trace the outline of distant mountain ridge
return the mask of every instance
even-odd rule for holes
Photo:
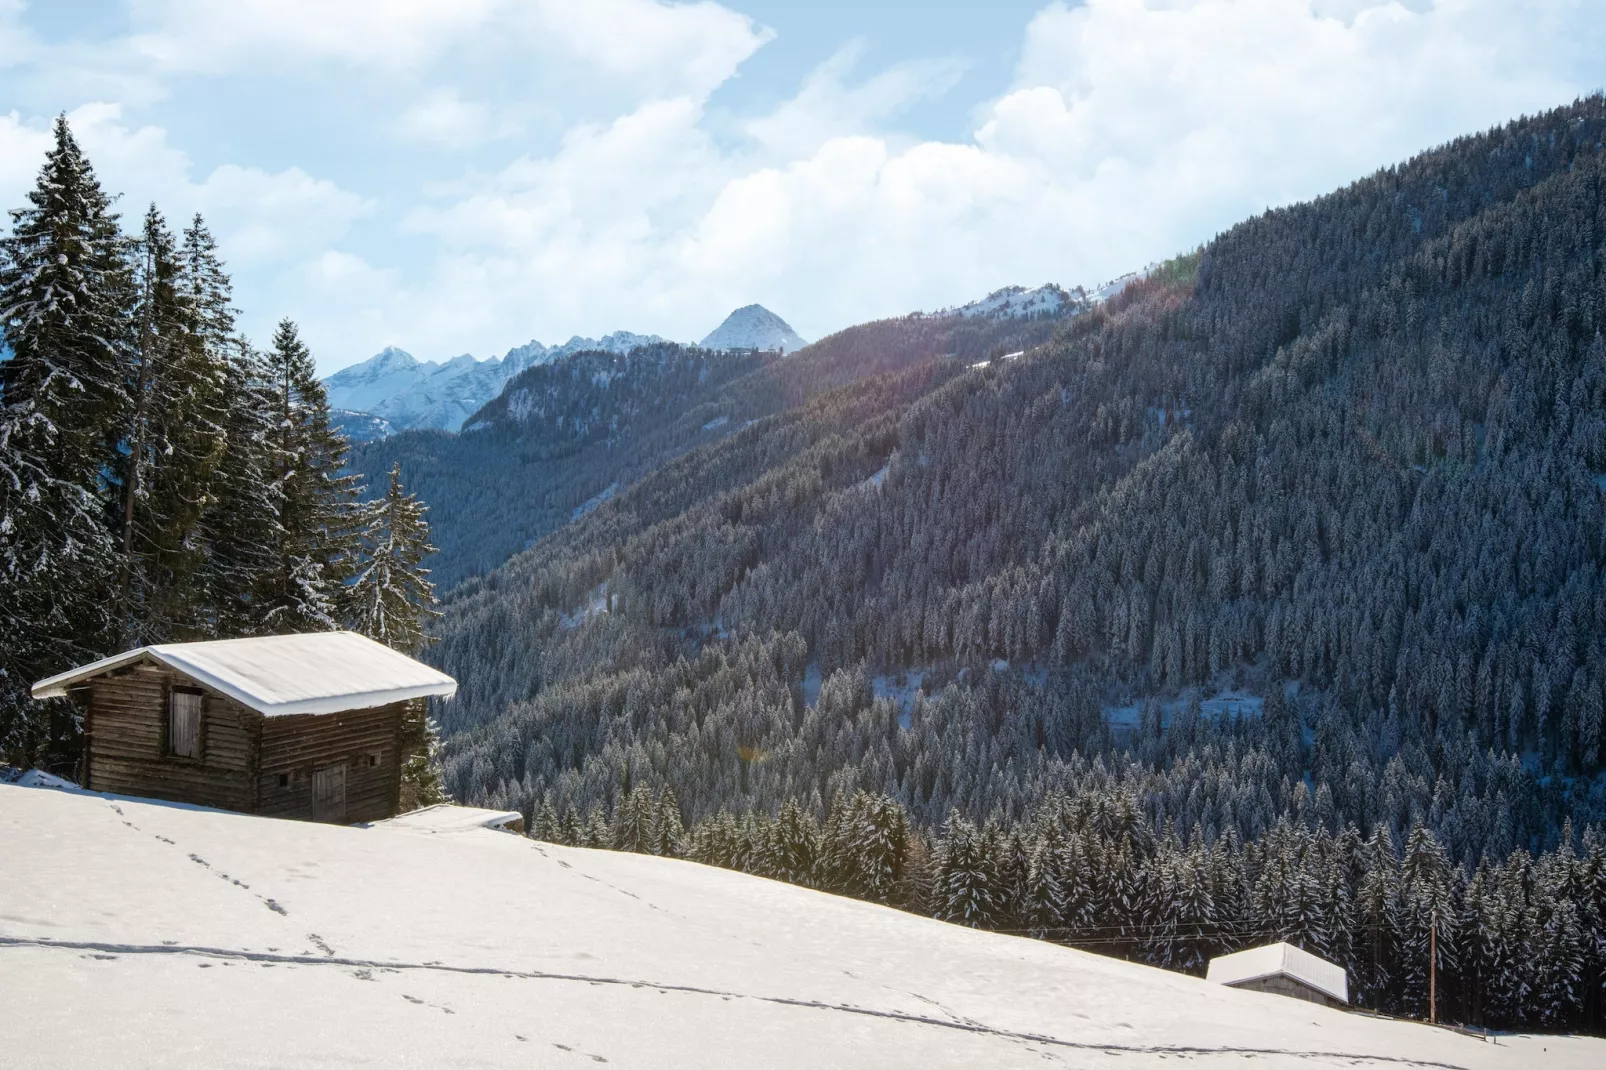
[[[390,345],[371,358],[337,372],[324,379],[331,407],[380,418],[387,426],[386,430],[417,429],[458,430],[467,418],[500,393],[507,381],[524,369],[582,351],[601,351],[622,354],[639,347],[663,342],[659,336],[617,331],[595,339],[576,336],[561,345],[548,347],[536,340],[509,350],[503,357],[478,360],[467,353],[444,362],[420,361],[402,349]]]

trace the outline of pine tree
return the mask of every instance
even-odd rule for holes
[[[903,876],[909,833],[907,816],[896,801],[886,796],[860,791],[839,803],[833,810],[824,835],[823,854],[828,887],[839,893],[882,903],[891,903]]]
[[[956,812],[951,814],[943,829],[932,895],[935,914],[938,918],[977,928],[992,927],[1002,897],[998,864],[993,844],[972,823]]]
[[[655,853],[656,840],[654,827],[656,806],[650,791],[645,785],[637,783],[634,789],[623,795],[616,810],[613,825],[611,846],[617,850],[641,853]]]
[[[400,720],[398,747],[403,758],[400,773],[400,811],[405,812],[450,801],[440,770],[440,738],[438,726],[428,715],[425,699],[409,701]]]
[[[120,597],[125,646],[174,639],[202,638],[214,634],[215,613],[207,584],[209,548],[201,521],[213,503],[215,477],[227,451],[227,365],[223,354],[200,333],[201,315],[174,242],[154,204],[148,211],[138,246],[137,293],[138,342],[129,379],[132,411],[121,468]]]
[[[1386,825],[1380,825],[1360,851],[1362,871],[1356,897],[1358,938],[1351,970],[1356,980],[1356,992],[1366,1006],[1381,1009],[1393,1006],[1390,996],[1395,981],[1395,948],[1398,929],[1397,908],[1399,879],[1393,839]]]
[[[793,800],[789,799],[782,807],[774,821],[769,824],[761,852],[760,867],[763,875],[791,883],[808,886],[816,882],[819,863],[821,834],[817,822]]]
[[[35,679],[107,652],[114,642],[115,545],[107,522],[112,496],[103,475],[112,465],[128,404],[125,381],[130,352],[131,292],[126,250],[112,206],[62,116],[27,207],[12,212],[12,233],[0,243],[0,323],[11,358],[0,363],[0,752],[17,762],[70,763],[76,743],[75,719],[64,709],[41,709],[33,704],[26,689]]]
[[[357,476],[344,473],[348,449],[347,439],[330,425],[326,391],[316,376],[313,358],[289,319],[280,322],[265,364],[272,394],[274,426],[271,433],[275,487],[279,501],[279,547],[259,594],[266,630],[282,632],[338,628],[344,584],[357,566]]]
[[[653,829],[653,853],[665,857],[678,857],[683,853],[684,823],[678,800],[672,788],[666,786],[661,792],[657,801]]]
[[[214,239],[199,214],[186,230],[178,252],[179,289],[193,316],[192,332],[210,364],[221,370],[221,428],[225,444],[200,521],[200,539],[208,549],[202,580],[210,607],[211,633],[221,637],[249,636],[266,629],[265,605],[258,596],[273,571],[283,539],[278,513],[282,502],[273,450],[273,397],[263,359],[237,334],[230,280],[218,255]]]
[[[1417,823],[1408,835],[1400,870],[1399,908],[1396,917],[1399,958],[1399,995],[1406,1009],[1420,1017],[1428,1017],[1433,972],[1441,982],[1456,971],[1457,922],[1460,916],[1455,897],[1455,873],[1445,848],[1424,825]]]
[[[424,644],[426,622],[439,616],[434,589],[422,560],[436,549],[430,545],[425,506],[414,496],[404,492],[400,478],[400,464],[393,464],[385,497],[368,505],[361,540],[363,557],[355,578],[345,592],[351,628],[394,648],[411,654]]]

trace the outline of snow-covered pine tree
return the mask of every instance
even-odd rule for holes
[[[201,540],[209,550],[204,565],[204,585],[210,604],[210,621],[213,634],[224,637],[251,635],[263,630],[263,604],[254,597],[273,570],[283,535],[279,522],[280,497],[272,441],[274,404],[264,362],[237,333],[230,280],[217,253],[215,242],[202,217],[196,214],[178,250],[179,288],[193,316],[192,334],[221,374],[222,428],[226,445],[212,479],[211,490],[200,520]]]
[[[25,207],[12,212],[12,232],[0,242],[0,323],[11,358],[0,363],[0,753],[13,762],[70,765],[76,745],[76,721],[65,708],[39,708],[27,694],[35,679],[107,652],[114,643],[115,545],[107,523],[111,496],[103,475],[112,466],[128,403],[125,380],[131,349],[131,289],[126,250],[112,206],[62,115],[54,125],[54,141]]]
[[[449,801],[449,796],[440,772],[439,750],[441,745],[438,727],[427,714],[426,699],[410,701],[401,718],[398,748],[403,757],[400,773],[400,811],[404,812]]]
[[[653,853],[665,857],[679,857],[683,852],[683,841],[685,832],[684,821],[676,795],[672,788],[665,786],[659,794],[656,804],[653,828]]]
[[[992,927],[1001,893],[997,859],[993,855],[993,846],[975,825],[955,811],[945,823],[940,844],[932,897],[935,917],[975,928]]]
[[[1063,832],[1056,828],[1041,830],[1033,839],[1030,856],[1025,908],[1027,930],[1039,938],[1063,939],[1067,904],[1065,885],[1070,876],[1065,870],[1067,854]]]
[[[534,806],[528,824],[528,835],[533,839],[544,842],[563,843],[563,826],[558,814],[549,798],[543,800]]]
[[[907,815],[896,801],[884,795],[860,791],[833,807],[824,836],[823,859],[829,888],[840,893],[882,903],[891,903],[902,879],[909,836]]]
[[[203,536],[202,519],[212,502],[214,480],[227,448],[227,367],[222,355],[198,331],[200,317],[175,243],[155,205],[150,206],[137,247],[138,341],[129,380],[132,409],[120,471],[120,601],[125,646],[175,639],[203,638],[213,634],[213,611],[207,582],[209,546]]]
[[[1456,896],[1459,871],[1452,867],[1445,848],[1425,825],[1416,823],[1408,835],[1400,868],[1399,908],[1396,917],[1399,963],[1397,976],[1398,994],[1407,1013],[1428,1018],[1431,968],[1435,963],[1440,983],[1459,968],[1456,953],[1460,914]]]
[[[414,653],[428,641],[424,625],[438,613],[432,584],[421,560],[435,549],[429,545],[425,506],[403,490],[398,464],[392,467],[386,496],[363,507],[366,515],[357,548],[361,555],[354,580],[341,591],[349,627],[404,653]],[[402,733],[404,740],[422,749],[404,749],[403,792],[421,798],[446,797],[438,766],[438,730],[423,704],[412,704],[403,717]]]
[[[805,886],[813,884],[817,878],[816,871],[819,865],[821,834],[818,823],[793,800],[789,799],[781,808],[775,820],[769,824],[761,851],[760,865],[762,874],[771,878]]]
[[[280,321],[265,361],[272,392],[274,425],[270,439],[274,452],[274,479],[280,502],[280,540],[273,564],[259,592],[263,623],[268,631],[320,630],[338,627],[344,585],[358,563],[358,478],[344,472],[348,448],[347,439],[330,425],[326,391],[316,375],[314,362],[293,321]]]
[[[362,559],[354,580],[344,591],[350,628],[404,652],[414,652],[426,642],[426,623],[440,615],[429,571],[421,562],[436,549],[430,545],[426,507],[402,487],[399,462],[392,465],[386,496],[366,505],[361,541]]]
[[[1355,899],[1356,929],[1355,952],[1350,966],[1358,1002],[1375,1009],[1393,1007],[1392,996],[1396,973],[1397,912],[1399,888],[1399,873],[1393,838],[1386,824],[1381,824],[1359,850],[1361,873]]]
[[[641,853],[654,853],[655,804],[651,791],[644,785],[638,783],[634,789],[623,795],[615,812],[612,833],[612,847],[617,850]]]

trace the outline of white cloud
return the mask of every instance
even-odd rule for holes
[[[964,71],[964,63],[953,59],[910,61],[896,64],[854,86],[847,83],[863,52],[862,44],[856,42],[840,50],[808,76],[797,94],[772,112],[744,123],[744,132],[773,153],[793,158],[813,151],[832,138],[875,132],[918,102],[940,96],[955,85]]]
[[[133,0],[134,23],[142,29],[131,40],[135,48],[165,67],[215,73],[232,71],[242,60],[270,61],[286,65],[305,60],[337,60],[402,70],[434,57],[465,34],[481,27],[505,6],[502,0],[228,0]]]
[[[911,103],[952,83],[952,66],[908,64],[850,86],[851,49],[813,72],[794,99],[746,125],[749,146],[722,149],[709,140],[696,98],[653,102],[611,123],[577,126],[551,156],[515,163],[454,203],[414,211],[408,226],[438,236],[445,250],[431,288],[474,302],[476,324],[561,324],[561,330],[646,329],[693,339],[735,304],[763,300],[810,335],[873,317],[958,302],[1008,282],[1094,283],[1188,247],[1265,206],[1316,195],[1453,136],[1560,103],[1594,87],[1606,16],[1570,0],[1538,0],[1519,11],[1502,0],[1448,0],[1414,5],[1341,0],[1090,0],[1076,7],[1052,4],[1030,21],[1014,87],[983,110],[971,141],[914,143],[881,129]]]
[[[104,189],[122,194],[119,208],[126,218],[125,227],[135,228],[148,203],[156,203],[175,229],[186,224],[191,215],[201,211],[218,240],[222,252],[232,265],[246,270],[322,250],[345,235],[352,222],[373,210],[372,202],[293,166],[274,173],[234,164],[220,165],[197,182],[189,155],[169,144],[166,130],[152,125],[132,127],[124,123],[120,105],[101,102],[82,106],[68,115],[72,130],[95,167]],[[41,133],[34,157],[36,170],[49,136]]]
[[[323,250],[343,238],[353,222],[373,211],[373,202],[293,167],[274,173],[227,163],[213,170],[193,192],[196,208],[209,219],[230,262],[242,268],[260,262],[280,262],[311,251]]]
[[[490,57],[517,60],[534,71],[550,60],[582,64],[612,79],[632,84],[641,95],[705,94],[730,77],[738,65],[773,36],[745,16],[714,3],[668,4],[645,0],[348,0],[134,0],[135,49],[161,66],[175,70],[214,73],[236,72],[244,65],[286,73],[307,62],[336,61],[403,76],[449,56],[457,47],[472,46],[475,66],[484,66]]]
[[[109,188],[126,191],[131,216],[153,198],[173,217],[205,210],[234,265],[253,328],[284,312],[298,317],[330,369],[393,341],[432,357],[622,328],[696,339],[736,305],[761,300],[810,336],[868,318],[964,301],[1008,282],[1093,283],[1189,247],[1265,206],[1313,196],[1451,137],[1562,103],[1601,84],[1606,10],[1585,0],[1103,0],[1046,6],[1026,26],[1014,84],[976,110],[970,137],[921,142],[899,129],[910,109],[952,91],[963,68],[956,60],[911,61],[861,73],[858,47],[838,50],[768,115],[709,114],[710,98],[773,34],[726,6],[618,0],[132,0],[135,37],[74,52],[82,86],[154,84],[198,92],[237,78],[253,92],[287,87],[286,129],[312,94],[341,91],[342,116],[389,137],[398,155],[356,178],[305,154],[353,150],[272,129],[263,160],[235,154],[254,132],[223,127],[220,165],[201,172],[160,123],[130,122],[116,105],[80,106],[72,118]],[[46,121],[0,114],[0,188],[14,205],[37,168]],[[0,0],[0,61],[21,32],[6,17],[19,0]],[[440,185],[442,160],[460,177]]]
[[[0,197],[5,205],[21,205],[24,196],[34,183],[52,140],[47,130],[25,123],[15,110],[0,117]]]
[[[441,87],[431,92],[404,113],[397,124],[398,131],[407,138],[448,148],[461,148],[475,146],[495,136],[489,109],[481,103],[462,100],[455,88]]]

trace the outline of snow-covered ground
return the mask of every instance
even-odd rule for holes
[[[0,785],[0,1000],[5,1022],[0,1061],[9,1067],[581,1067],[1139,1067],[1156,1066],[1597,1068],[1606,1064],[1606,1040],[1502,1036],[1496,1044],[1419,1025],[1378,1020],[1206,982],[1020,938],[976,932],[874,906],[691,863],[546,845],[480,826],[481,815],[441,810],[361,829],[297,823],[58,790]]]
[[[1256,718],[1260,716],[1264,705],[1264,698],[1247,691],[1230,689],[1218,692],[1215,696],[1200,700],[1200,712],[1204,717],[1215,720]],[[1103,714],[1112,727],[1118,730],[1134,730],[1141,722],[1142,702],[1132,702],[1122,706],[1107,706],[1103,708]],[[1162,726],[1169,726],[1184,708],[1186,700],[1180,696],[1166,699],[1149,699],[1160,708]]]

